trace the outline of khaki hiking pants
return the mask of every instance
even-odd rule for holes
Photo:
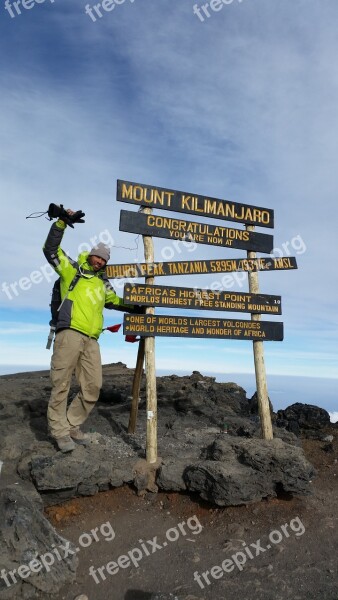
[[[102,383],[102,371],[100,349],[97,340],[88,337],[74,330],[66,329],[56,334],[51,362],[51,374],[52,390],[47,415],[49,429],[52,436],[58,438],[69,435],[70,428],[80,426],[87,418],[97,401]],[[67,400],[74,369],[77,382],[80,386],[80,390],[67,409]]]

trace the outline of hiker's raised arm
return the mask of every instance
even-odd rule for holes
[[[44,254],[47,260],[59,275],[63,276],[69,267],[73,272],[74,268],[73,265],[74,261],[69,257],[65,253],[61,248],[61,244],[64,232],[67,226],[65,222],[60,218],[54,223],[52,225],[43,247]],[[75,213],[69,208],[66,212],[70,215]]]

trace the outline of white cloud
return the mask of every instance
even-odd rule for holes
[[[330,419],[331,423],[335,423],[338,422],[338,411],[336,411],[328,413],[330,414]]]

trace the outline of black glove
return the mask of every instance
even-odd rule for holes
[[[64,208],[62,204],[59,206],[55,204],[51,203],[48,209],[48,215],[51,220],[55,218],[59,218],[72,228],[74,228],[74,223],[84,223],[83,217],[85,216],[85,213],[80,210],[71,215],[70,216]]]
[[[146,308],[146,306],[140,305],[134,305],[132,308],[132,312],[136,314],[145,314]]]
[[[105,308],[111,309],[122,312],[126,312],[132,314],[145,314],[145,306],[124,304],[118,305],[113,304],[109,303],[111,304],[105,305]]]
[[[68,219],[72,222],[71,223],[83,223],[85,222],[83,218],[85,215],[86,214],[82,211],[80,210],[76,212],[72,215],[68,215]],[[71,224],[69,225],[73,226]]]

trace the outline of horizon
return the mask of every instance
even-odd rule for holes
[[[317,406],[326,410],[330,416],[331,423],[338,422],[338,412],[335,408],[336,388],[334,385],[325,388],[325,400],[316,400],[316,395],[323,386],[323,382],[328,383],[326,378],[279,375],[270,374],[267,380],[269,397],[273,405],[274,411],[285,409],[296,402]],[[246,392],[247,397],[250,399],[256,391],[255,378],[254,373],[219,373],[194,369],[202,374],[205,377],[215,377],[216,382],[233,382],[242,387]],[[17,371],[12,371],[14,365],[0,365],[0,378],[5,375],[14,375],[43,371],[49,371],[49,365],[16,365]],[[191,375],[192,371],[181,370],[177,369],[176,372],[167,369],[157,369],[156,373],[156,377],[167,376],[171,375],[184,376]],[[296,394],[297,398],[293,401],[288,400],[288,394]],[[102,366],[108,366],[115,363],[107,363]],[[298,397],[303,393],[303,399]],[[132,366],[127,366],[127,368],[135,368]],[[337,380],[332,379],[332,384]],[[308,382],[310,387],[305,386]]]

